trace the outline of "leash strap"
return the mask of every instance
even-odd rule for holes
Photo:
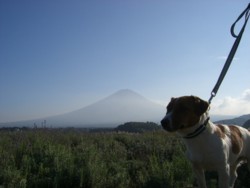
[[[233,45],[226,61],[219,77],[211,93],[211,96],[209,100],[208,99],[209,104],[210,104],[212,100],[216,95],[221,84],[229,68],[234,56],[236,52],[240,42],[247,23],[248,19],[250,15],[250,2],[247,7],[240,15],[236,20],[231,27],[231,35],[236,39]],[[235,34],[234,30],[237,23],[245,14],[245,21],[243,26],[238,35]]]

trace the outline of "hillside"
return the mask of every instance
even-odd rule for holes
[[[161,127],[155,123],[151,122],[145,122],[147,123],[141,122],[127,122],[129,123],[125,123],[121,125],[120,124],[117,128],[113,129],[118,132],[124,132],[139,133],[148,132],[158,130],[162,129],[161,128]]]
[[[19,122],[4,124],[0,124],[0,127],[7,126],[34,126],[35,123],[37,126],[62,127],[114,127],[121,124],[125,122],[134,121],[146,122],[148,121],[159,122],[165,112],[165,107],[151,101],[147,99],[141,95],[131,90],[121,90],[101,100],[90,105],[74,111],[64,114],[56,116],[50,117],[44,117],[46,118]]]
[[[243,127],[248,128],[250,128],[250,119],[246,121],[243,125]]]
[[[109,127],[113,128],[123,124],[126,122],[152,122],[159,123],[165,113],[165,107],[151,101],[147,99],[143,96],[131,90],[125,89],[127,90],[120,90],[111,95],[108,96],[90,105],[74,111],[67,113],[55,116],[38,119],[16,122],[0,123],[0,127],[35,127],[33,126],[42,127],[93,127],[101,127],[99,128]],[[250,119],[250,114],[249,114],[234,118],[224,117],[212,115],[211,119],[217,123],[234,124],[243,126],[246,121]],[[226,119],[216,121],[223,118]]]
[[[249,119],[250,121],[250,114],[245,114],[247,115],[243,115],[235,118],[230,119],[226,119],[214,122],[217,123],[232,125],[237,125],[244,126],[244,123],[248,121]]]

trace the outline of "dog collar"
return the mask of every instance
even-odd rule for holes
[[[208,117],[203,124],[200,125],[194,132],[190,133],[183,137],[183,138],[188,139],[194,138],[200,134],[206,129],[206,125],[207,125],[210,118]]]

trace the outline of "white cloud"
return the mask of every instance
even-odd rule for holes
[[[250,101],[250,89],[248,89],[244,91],[242,95],[242,98],[247,101]]]
[[[223,99],[214,100],[211,105],[211,114],[222,115],[238,115],[249,114],[250,112],[250,89],[248,89],[244,91],[243,92],[239,97],[229,97],[231,96],[226,97]]]

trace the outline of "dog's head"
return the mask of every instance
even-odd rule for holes
[[[162,119],[161,124],[163,128],[167,131],[172,132],[179,130],[184,129],[191,127],[195,125],[199,122],[200,118],[201,115],[206,112],[209,106],[208,102],[205,101],[197,97],[193,96],[184,96],[182,97],[176,98],[172,98],[168,105],[167,106],[167,111],[166,116]]]

